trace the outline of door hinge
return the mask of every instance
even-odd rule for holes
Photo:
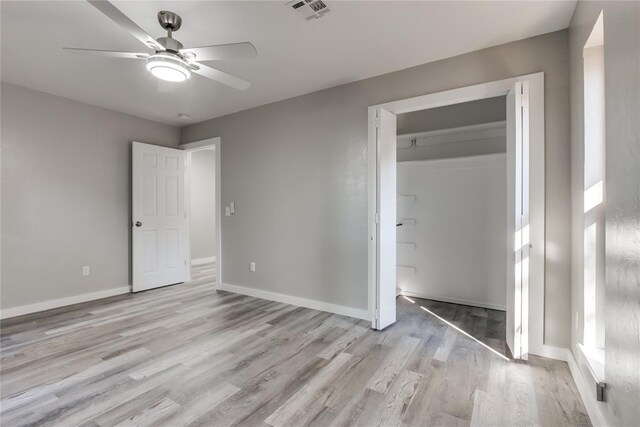
[[[374,320],[377,320],[375,321],[379,320],[379,310],[375,310],[374,313]]]
[[[376,212],[375,215],[375,222],[377,225],[380,221],[379,213]]]
[[[186,260],[184,260],[184,264],[186,267],[187,263]]]

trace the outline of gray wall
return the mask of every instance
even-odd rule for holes
[[[236,202],[236,215],[222,218],[222,257],[224,264],[222,282],[324,301],[364,310],[367,306],[367,107],[376,104],[541,71],[545,72],[546,174],[547,183],[546,206],[547,260],[545,278],[545,299],[546,343],[564,347],[569,346],[570,302],[570,184],[568,62],[567,31],[560,31],[443,60],[271,104],[185,127],[180,135],[183,143],[221,136],[222,203]],[[257,262],[257,272],[248,272],[249,261]]]
[[[216,256],[215,225],[215,150],[201,150],[191,153],[190,176],[191,205],[190,220],[190,238],[191,260]]]
[[[1,308],[7,308],[126,286],[130,283],[129,271],[130,261],[131,140],[176,147],[179,139],[179,129],[169,126],[9,84],[1,83],[2,128],[1,192],[2,198],[1,227],[2,235]],[[91,275],[85,278],[81,275],[82,265],[91,265]]]
[[[605,374],[607,383],[606,404],[599,404],[610,425],[636,425],[640,419],[640,276],[640,13],[640,2],[579,2],[570,26],[571,122],[573,229],[573,259],[572,304],[573,312],[582,312],[583,188],[584,137],[583,126],[583,69],[582,50],[600,12],[604,8],[606,135],[606,325]],[[576,326],[574,314],[572,318],[572,351],[577,352],[575,345],[582,339],[582,318]]]
[[[506,120],[506,96],[495,97],[435,108],[397,115],[397,134],[400,135],[411,133],[423,132],[432,130],[453,128]]]

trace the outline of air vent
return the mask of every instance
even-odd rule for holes
[[[295,0],[288,2],[285,5],[296,12],[307,20],[317,19],[323,16],[330,10],[326,4],[323,0]]]

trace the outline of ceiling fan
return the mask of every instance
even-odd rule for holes
[[[201,61],[236,59],[249,59],[257,57],[257,51],[253,44],[248,42],[208,46],[192,48],[184,48],[180,42],[172,37],[172,33],[180,29],[183,20],[178,14],[168,11],[159,11],[158,20],[163,29],[167,30],[167,36],[155,39],[149,35],[110,2],[103,0],[88,0],[88,2],[139,40],[148,48],[153,49],[154,53],[142,53],[76,48],[62,48],[71,53],[89,54],[114,58],[137,59],[146,59],[146,68],[151,74],[160,79],[173,82],[180,82],[189,79],[192,72],[240,90],[246,90],[252,83],[201,63]]]

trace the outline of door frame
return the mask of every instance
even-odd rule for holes
[[[545,273],[545,155],[544,110],[544,73],[540,72],[506,79],[478,84],[400,100],[369,106],[368,111],[368,298],[369,314],[375,329],[376,293],[378,268],[377,255],[377,229],[376,225],[377,189],[378,178],[376,148],[376,109],[384,109],[396,115],[427,109],[506,95],[516,82],[529,82],[530,132],[530,156],[529,160],[530,186],[530,283],[528,303],[529,354],[549,355],[544,343],[544,295]]]
[[[216,137],[184,144],[178,147],[186,152],[185,161],[186,178],[185,181],[185,201],[187,220],[187,243],[188,275],[188,280],[191,280],[191,241],[190,237],[191,225],[190,221],[191,207],[191,153],[207,149],[215,151],[215,210],[216,214],[215,219],[215,228],[216,266],[216,276],[215,285],[222,283],[221,279],[222,275],[222,256],[221,245],[222,241],[221,230],[221,218],[222,214],[221,203],[221,183],[220,179],[221,175],[220,165],[221,151],[221,137]]]

